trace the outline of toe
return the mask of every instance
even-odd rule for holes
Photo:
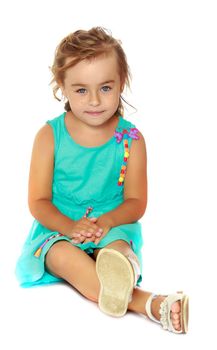
[[[180,303],[179,302],[175,302],[171,307],[172,312],[175,313],[179,313],[181,310]]]
[[[179,320],[175,320],[172,322],[174,326],[175,324],[176,326],[180,324]]]
[[[173,320],[179,320],[179,314],[177,313],[172,313],[172,317],[171,315],[172,319]]]
[[[173,326],[176,330],[180,330],[180,324],[179,320],[175,320],[177,321],[172,321]]]
[[[171,307],[171,312],[172,310],[171,315],[172,323],[175,330],[179,331],[181,330],[180,321],[180,310],[181,312],[180,302],[175,302]]]

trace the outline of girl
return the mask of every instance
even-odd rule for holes
[[[130,73],[125,54],[121,46],[121,42],[115,39],[102,28],[96,27],[87,31],[79,30],[65,37],[57,47],[53,64],[51,68],[53,74],[54,96],[60,101],[56,94],[60,88],[65,103],[65,112],[56,118],[49,120],[38,132],[34,141],[30,168],[28,201],[30,212],[35,218],[21,255],[17,263],[16,272],[19,282],[24,287],[61,281],[65,280],[78,290],[82,295],[99,304],[99,309],[109,315],[119,317],[124,315],[128,309],[145,315],[154,321],[161,323],[163,328],[178,333],[186,333],[188,324],[188,297],[180,292],[168,296],[156,295],[141,289],[140,284],[142,280],[142,265],[141,250],[143,242],[139,220],[145,213],[147,200],[146,151],[144,137],[133,124],[123,118],[122,91],[129,85]]]

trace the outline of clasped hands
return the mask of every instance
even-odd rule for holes
[[[93,243],[98,244],[101,240],[109,231],[112,228],[111,221],[107,215],[105,214],[97,218],[93,217],[92,218],[84,217],[83,217],[79,220],[77,220],[73,222],[73,226],[70,232],[70,233],[66,235],[71,238],[72,242],[72,243],[77,244],[91,242],[95,242]]]

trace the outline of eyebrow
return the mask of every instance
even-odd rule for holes
[[[75,84],[71,84],[71,86],[89,86],[87,84],[77,83],[73,83]],[[98,85],[101,85],[110,83],[114,83],[116,81],[114,80],[110,80],[103,82]]]

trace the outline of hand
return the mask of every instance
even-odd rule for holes
[[[73,224],[72,228],[68,234],[67,235],[68,237],[72,239],[72,243],[78,244],[83,242],[85,241],[87,237],[91,237],[89,241],[91,241],[95,239],[95,237],[100,237],[102,233],[102,229],[95,224],[96,219],[98,218],[92,218],[82,217],[82,218],[73,222]]]
[[[86,243],[92,241],[96,244],[98,244],[105,235],[109,232],[112,227],[112,225],[111,220],[107,214],[104,214],[97,218],[97,226],[101,227],[103,230],[102,234],[99,236],[100,235],[95,235],[94,239],[89,240],[91,239],[86,238],[83,243]]]

